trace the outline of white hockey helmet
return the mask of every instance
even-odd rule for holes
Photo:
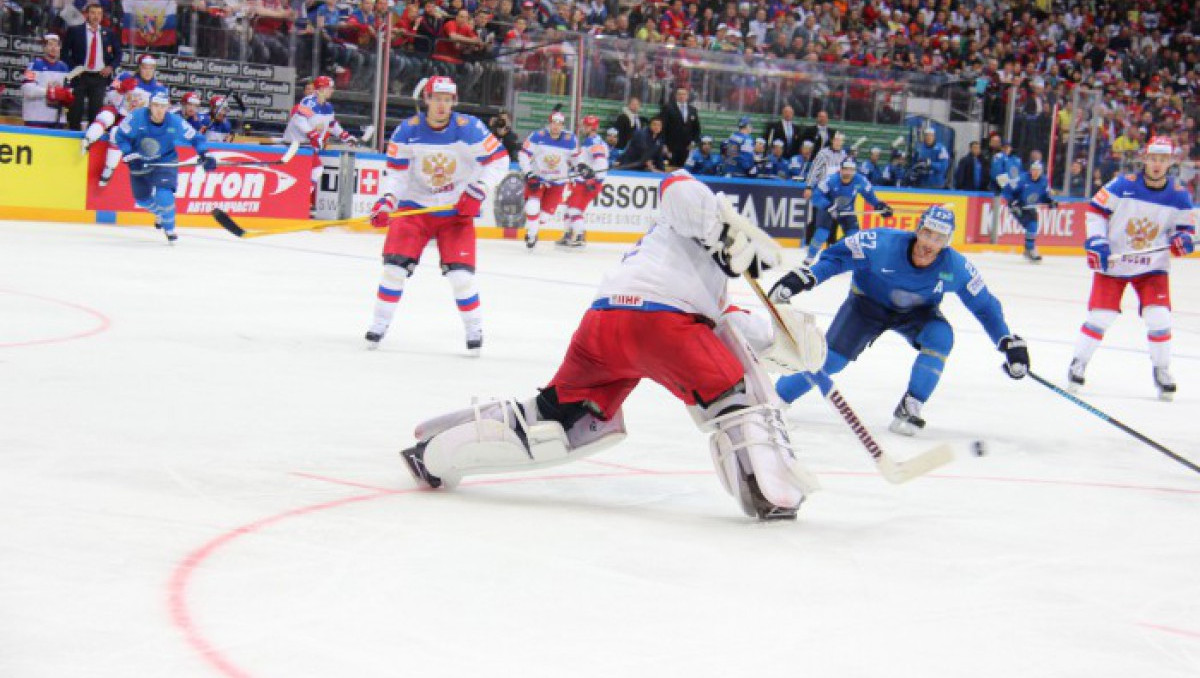
[[[920,217],[916,229],[918,233],[925,228],[934,233],[944,236],[945,242],[949,242],[955,229],[955,219],[953,210],[947,205],[934,205],[927,209]]]

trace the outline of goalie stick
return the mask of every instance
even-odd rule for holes
[[[877,469],[886,480],[894,484],[904,483],[949,463],[954,457],[951,445],[944,443],[904,461],[898,461],[885,452],[828,376],[818,370],[813,377],[801,372],[810,383],[818,387],[831,406],[840,415],[875,462]],[[781,332],[799,349],[795,338],[787,328],[777,309],[755,279],[748,272],[743,276],[771,316],[777,332]]]

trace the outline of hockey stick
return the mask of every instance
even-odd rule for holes
[[[370,221],[370,217],[358,217],[346,219],[308,222],[302,226],[290,227],[279,229],[247,230],[243,228],[225,211],[218,208],[213,210],[211,214],[220,226],[239,238],[254,238],[272,235],[322,230],[328,228],[346,225],[365,224]],[[450,210],[454,207],[453,206],[435,206],[392,212],[390,216],[394,218]]]
[[[1169,243],[1167,244],[1161,245],[1142,250],[1137,250],[1123,253],[1114,257],[1120,259],[1133,258],[1142,255],[1151,254],[1168,250],[1172,247]]]
[[[1200,466],[1173,452],[1169,449],[1103,412],[1086,402],[1030,370],[1027,374],[1034,380],[1052,391],[1116,427],[1194,471],[1200,474]]]
[[[951,445],[944,443],[904,461],[895,460],[883,450],[828,376],[819,370],[811,376],[807,373],[801,373],[809,383],[819,388],[825,398],[851,429],[875,462],[877,468],[886,480],[894,484],[904,483],[927,473],[952,461],[954,457]],[[778,310],[755,279],[747,272],[743,276],[761,302],[771,315],[776,331],[781,332],[799,349],[798,343],[785,324]]]
[[[299,150],[299,142],[292,142],[285,153],[277,160],[224,161],[218,161],[218,167],[239,167],[285,165],[292,160]],[[175,168],[199,166],[199,157],[185,161],[168,163],[147,163],[145,167],[164,168]]]

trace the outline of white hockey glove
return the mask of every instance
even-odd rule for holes
[[[782,249],[776,241],[738,212],[723,193],[717,193],[717,198],[720,211],[719,217],[723,226],[722,236],[712,251],[719,264],[732,276],[739,276],[747,272],[756,279],[765,270],[779,266],[782,260]]]

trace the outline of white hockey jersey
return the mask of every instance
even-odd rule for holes
[[[574,134],[565,130],[556,138],[552,137],[547,130],[543,129],[531,134],[521,148],[518,158],[522,173],[532,172],[545,183],[552,185],[561,185],[568,181],[569,175],[577,150],[577,141]]]
[[[60,60],[51,62],[43,57],[36,57],[31,63],[24,73],[21,89],[23,101],[22,117],[25,122],[48,123],[56,123],[64,112],[61,106],[51,106],[47,104],[46,95],[48,87],[55,85],[61,86],[70,68]]]
[[[593,133],[585,139],[581,139],[572,162],[575,167],[582,164],[591,168],[596,179],[601,181],[605,179],[610,166],[608,145],[598,135]]]
[[[304,98],[294,106],[283,136],[284,142],[288,144],[295,142],[306,144],[318,149],[323,148],[330,136],[341,138],[348,136],[336,119],[331,102],[321,103],[315,93]]]
[[[404,120],[395,130],[387,146],[387,171],[385,175],[383,195],[390,194],[398,200],[399,206],[412,208],[455,204],[466,187],[472,185],[488,196],[507,173],[509,159],[507,151],[480,120],[470,115],[454,113],[446,126],[435,130],[426,123],[425,113]]]
[[[716,322],[726,308],[728,276],[715,262],[707,249],[717,243],[722,233],[718,197],[685,170],[677,170],[664,178],[659,187],[659,209],[654,225],[623,258],[620,266],[607,274],[600,286],[592,307],[656,311],[675,311],[700,314]]]
[[[1169,272],[1171,253],[1167,250],[1128,259],[1117,257],[1121,254],[1165,245],[1179,231],[1195,232],[1196,216],[1190,196],[1185,188],[1170,179],[1162,190],[1152,190],[1145,185],[1143,174],[1118,176],[1096,193],[1089,204],[1086,219],[1087,237],[1101,236],[1108,239],[1113,256],[1109,260],[1109,267],[1105,274],[1115,277],[1126,278],[1154,272]]]

